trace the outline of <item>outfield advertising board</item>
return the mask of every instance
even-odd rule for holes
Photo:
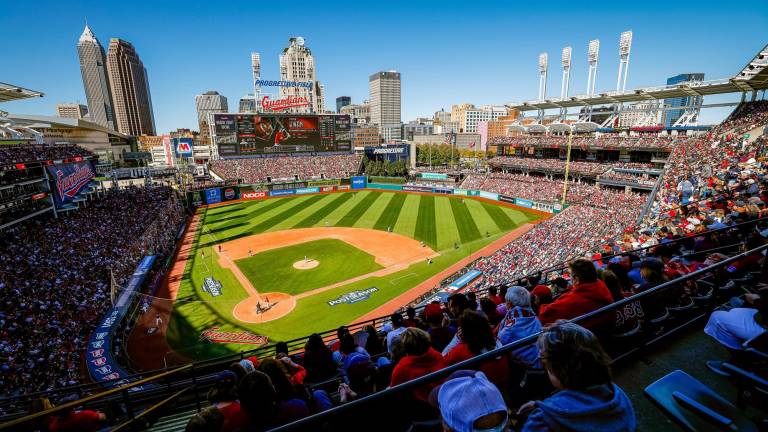
[[[222,202],[221,191],[219,188],[211,188],[205,190],[205,200],[206,204],[214,204]]]
[[[297,192],[293,189],[284,189],[280,190],[273,190],[269,192],[270,197],[271,196],[282,196],[293,195]]]
[[[241,192],[241,200],[252,200],[265,199],[269,194],[265,191],[243,190],[241,189],[240,194]]]
[[[483,198],[494,200],[498,201],[498,194],[486,192],[484,191],[477,191],[479,192],[478,195]]]
[[[528,208],[532,208],[534,204],[533,201],[525,199],[517,198],[515,198],[515,204],[519,206]]]
[[[362,189],[367,187],[367,178],[364,176],[353,176],[355,177],[351,177],[351,189]]]
[[[222,194],[222,201],[230,201],[239,199],[240,195],[239,192],[239,188],[236,186],[230,186],[221,188]]]
[[[299,188],[294,191],[298,195],[306,194],[319,193],[321,188],[317,187],[310,187],[306,188]]]
[[[419,192],[432,192],[433,188],[432,187],[422,186],[408,185],[404,185],[406,186],[402,186],[402,190],[406,191]]]
[[[448,175],[444,173],[422,173],[421,172],[420,177],[424,179],[439,180],[446,180],[448,179]]]
[[[508,203],[513,204],[517,203],[516,202],[515,198],[506,196],[504,195],[499,195],[498,198],[499,201]]]

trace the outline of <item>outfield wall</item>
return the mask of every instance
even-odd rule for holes
[[[265,199],[273,197],[279,197],[326,193],[368,189],[401,192],[441,195],[457,195],[486,200],[520,207],[524,209],[556,215],[568,207],[558,203],[552,204],[525,199],[479,190],[455,189],[456,188],[376,183],[370,183],[364,175],[340,180],[317,182],[323,184],[318,186],[310,186],[305,182],[287,185],[301,187],[289,187],[277,189],[265,190],[259,186],[249,185],[227,186],[204,189],[205,190],[187,192],[187,203],[192,207],[218,205],[244,201]]]

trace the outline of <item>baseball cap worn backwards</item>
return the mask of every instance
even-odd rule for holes
[[[478,371],[460,370],[451,375],[444,383],[432,391],[429,398],[430,403],[438,407],[444,422],[452,431],[461,432],[501,432],[507,430],[507,408],[500,392],[487,378],[483,372]],[[504,413],[503,421],[489,428],[478,428],[474,426],[478,419],[496,413]]]

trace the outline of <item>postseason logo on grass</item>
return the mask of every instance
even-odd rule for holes
[[[203,291],[208,293],[214,297],[222,295],[222,286],[221,282],[217,280],[212,277],[205,277],[203,285]]]
[[[350,292],[342,295],[336,299],[328,301],[329,306],[335,306],[339,304],[353,304],[362,301],[367,300],[371,294],[378,291],[378,287],[370,287],[368,289]]]

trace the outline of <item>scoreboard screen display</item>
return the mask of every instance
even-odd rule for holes
[[[351,123],[349,115],[275,114],[214,114],[214,133],[213,140],[218,147],[220,156],[241,156],[312,152],[351,152]]]

